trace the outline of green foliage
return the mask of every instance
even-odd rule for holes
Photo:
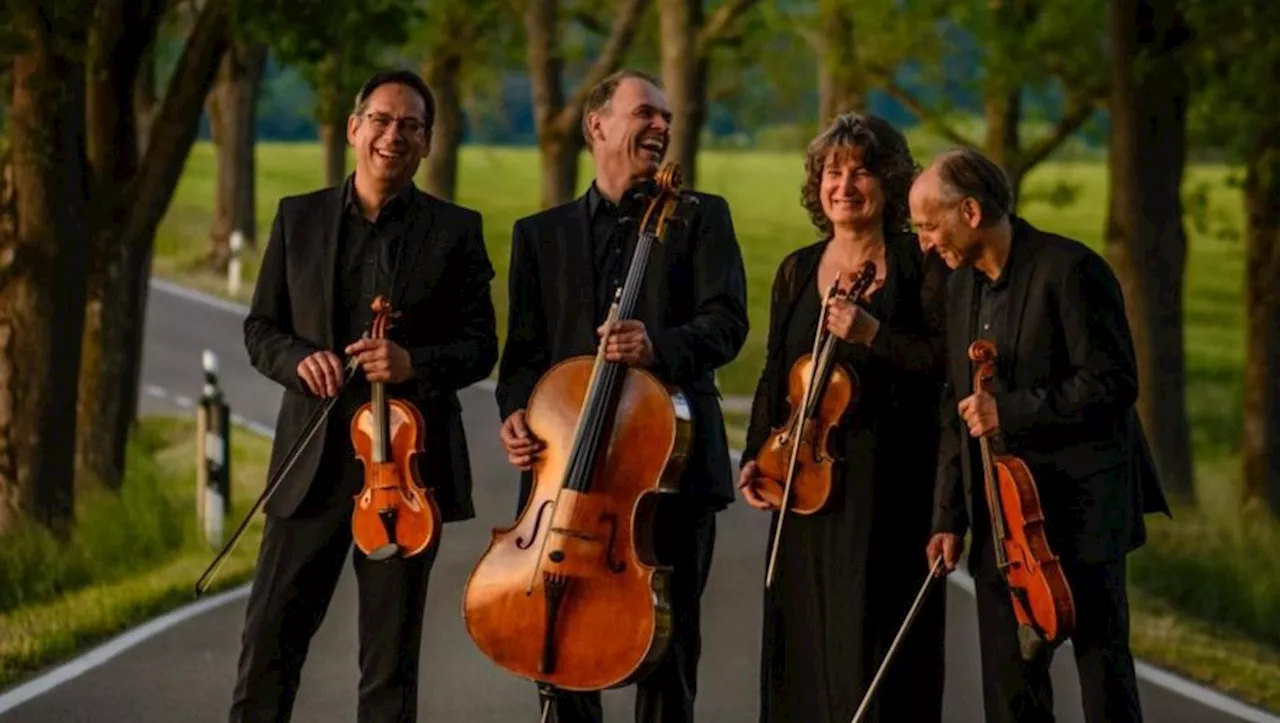
[[[232,17],[237,27],[251,39],[268,43],[278,58],[287,64],[309,64],[319,62],[336,51],[351,60],[377,56],[383,47],[401,44],[408,40],[410,28],[423,16],[423,7],[415,0],[232,0]]]
[[[1229,3],[1216,0],[1184,0],[1186,21],[1197,37],[1189,54],[1189,70],[1194,86],[1194,101],[1189,110],[1189,122],[1194,141],[1208,146],[1229,149],[1239,158],[1247,157],[1258,148],[1257,144],[1268,137],[1273,145],[1280,141],[1274,134],[1280,126],[1280,97],[1271,90],[1280,74],[1280,36],[1274,30],[1280,26],[1280,4],[1270,0],[1236,0]]]
[[[316,116],[323,119],[331,118],[340,111],[337,106],[375,69],[381,65],[389,51],[409,40],[411,30],[424,16],[424,6],[416,0],[231,0],[233,24],[246,40],[266,43],[277,60],[286,65],[296,67],[317,91]]]
[[[407,67],[417,67],[452,56],[460,58],[458,84],[463,95],[462,104],[466,112],[478,119],[500,119],[504,112],[503,103],[504,79],[512,72],[525,72],[524,37],[519,4],[514,0],[421,0],[426,10],[409,30],[408,39],[401,48],[391,53],[392,62]]]
[[[0,549],[0,612],[52,599],[92,584],[108,582],[150,566],[184,546],[193,530],[191,510],[177,506],[154,457],[171,442],[151,427],[143,426],[140,433],[128,442],[128,470],[120,495],[100,488],[77,489],[77,522],[70,541],[60,543],[44,528],[29,522],[5,536]]]

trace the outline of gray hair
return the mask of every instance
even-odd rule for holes
[[[974,198],[981,210],[983,227],[1000,222],[1010,215],[1013,209],[1013,192],[1007,176],[1001,167],[979,151],[966,147],[957,147],[944,152],[934,161],[940,180],[940,190],[943,202],[949,204],[957,203],[966,198]]]

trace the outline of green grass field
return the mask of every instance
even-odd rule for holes
[[[1176,510],[1177,519],[1149,518],[1152,543],[1133,557],[1134,646],[1143,657],[1280,711],[1280,534],[1274,521],[1240,510],[1238,446],[1241,432],[1243,205],[1226,166],[1191,167],[1185,185],[1190,253],[1187,267],[1185,320],[1189,402],[1200,507]],[[720,373],[720,385],[727,395],[751,395],[762,362],[771,282],[780,259],[816,238],[799,203],[802,153],[709,151],[700,157],[698,190],[724,195],[730,203],[748,274],[751,334],[740,356]],[[517,218],[538,210],[538,158],[532,149],[466,147],[461,154],[458,202],[483,213],[488,247],[498,275],[493,290],[502,337],[506,326],[506,285],[511,226]],[[225,295],[225,280],[204,268],[215,182],[212,147],[203,142],[195,147],[157,240],[156,274]],[[1020,213],[1032,223],[1100,248],[1107,206],[1106,166],[1096,160],[1058,161],[1037,167],[1026,180]],[[319,188],[322,164],[318,146],[261,144],[257,152],[259,251],[265,243],[279,197]],[[256,256],[251,253],[239,301],[249,301]],[[591,178],[589,159],[583,157],[578,186],[584,189]],[[741,441],[741,415],[730,415],[733,435]]]

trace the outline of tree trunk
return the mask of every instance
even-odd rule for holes
[[[339,186],[344,182],[346,174],[346,129],[344,125],[331,122],[326,122],[319,125],[323,156],[325,185],[329,187]]]
[[[323,59],[318,65],[316,82],[317,94],[316,115],[322,150],[322,158],[326,187],[340,186],[346,178],[346,128],[349,111],[344,89],[347,72],[340,54],[336,52]]]
[[[540,141],[542,205],[546,208],[569,201],[575,195],[579,153],[585,143],[581,136],[564,134],[550,134]]]
[[[139,153],[145,153],[151,125],[158,105],[155,48],[154,40],[142,54],[133,93],[136,131],[136,142]]]
[[[74,455],[67,453],[76,438],[76,382],[81,351],[80,332],[83,323],[86,263],[86,185],[83,160],[85,119],[84,77],[75,18],[32,17],[29,10],[10,18],[24,46],[12,59],[13,99],[7,111],[11,188],[4,195],[6,217],[0,229],[0,339],[0,532],[12,526],[18,515],[26,513],[58,534],[66,535],[73,523]]]
[[[79,404],[83,414],[91,411],[96,424],[81,426],[76,444],[79,474],[114,488],[122,479],[127,437],[136,413],[148,282],[154,233],[167,210],[198,130],[198,121],[228,41],[226,4],[212,1],[205,4],[174,71],[154,123],[146,153],[122,196],[112,196],[113,220],[97,229],[95,248],[95,276],[83,336],[84,359],[79,380]],[[133,78],[124,73],[117,84],[121,88],[132,88]]]
[[[1160,49],[1163,34],[1172,22],[1172,9],[1153,2],[1158,31],[1155,38],[1140,41],[1137,26],[1138,8],[1147,0],[1121,0],[1112,4],[1109,14],[1111,61],[1109,170],[1111,195],[1105,246],[1121,284],[1136,350],[1140,390],[1138,407],[1164,488],[1173,496],[1189,503],[1195,498],[1190,437],[1185,401],[1185,369],[1183,324],[1183,283],[1187,246],[1180,195],[1184,166],[1188,82],[1180,62],[1172,53]]]
[[[816,35],[818,68],[819,110],[819,125],[824,128],[839,114],[865,110],[865,77],[858,63],[854,22],[851,7],[842,0],[819,0],[819,27]]]
[[[541,204],[546,208],[566,202],[575,195],[577,184],[577,157],[585,142],[581,130],[583,107],[589,90],[618,68],[639,27],[639,21],[649,0],[628,0],[621,6],[605,44],[571,98],[565,99],[561,76],[563,62],[558,45],[558,0],[530,0],[526,3],[524,19],[527,36],[527,54],[532,90],[533,109],[542,165]]]
[[[207,104],[217,153],[217,175],[214,216],[210,236],[211,245],[210,260],[219,270],[224,270],[230,255],[229,237],[236,229],[242,233],[247,246],[254,247],[256,240],[254,149],[256,141],[256,103],[267,54],[266,45],[237,42],[231,45],[223,56],[217,82]]]
[[[1013,207],[1016,208],[1024,175],[1024,170],[1021,157],[1019,127],[1021,115],[1021,88],[1016,88],[1008,92],[996,93],[986,99],[984,103],[986,126],[985,153],[1006,172],[1013,194]]]
[[[425,78],[434,95],[435,103],[435,117],[431,133],[431,149],[425,164],[425,191],[450,202],[455,199],[458,170],[458,156],[463,130],[463,115],[461,106],[460,77],[463,60],[459,53],[449,52],[440,57],[432,58],[426,65],[424,72]]]
[[[1246,356],[1244,382],[1243,497],[1247,503],[1263,502],[1275,515],[1280,515],[1280,128],[1261,136],[1256,148],[1249,158],[1244,192],[1247,223],[1245,304],[1246,314]]]
[[[698,51],[697,34],[703,23],[702,0],[659,0],[658,4],[661,45],[661,70],[667,98],[672,110],[669,148],[665,159],[678,163],[682,171],[684,186],[692,188],[696,182],[696,162],[699,137],[705,117],[706,92],[705,77],[707,62]]]

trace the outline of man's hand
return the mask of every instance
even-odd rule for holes
[[[935,533],[930,540],[926,549],[926,557],[931,570],[940,555],[943,561],[938,576],[945,576],[955,569],[964,545],[963,540],[960,536],[949,533]]]
[[[757,509],[768,510],[775,508],[772,504],[760,497],[755,490],[758,477],[758,464],[754,461],[750,461],[740,470],[739,488],[748,504]]]
[[[298,364],[297,369],[298,376],[302,379],[312,394],[321,397],[333,397],[337,395],[339,386],[343,375],[342,364],[337,355],[330,351],[317,351],[306,357]]]
[[[521,409],[514,412],[504,421],[499,432],[499,437],[507,452],[509,461],[512,465],[521,470],[530,470],[538,452],[544,448],[544,444],[531,434],[525,422],[525,410]]]
[[[832,297],[827,304],[826,330],[847,342],[868,345],[875,336],[879,328],[879,320],[864,309],[842,297]]]
[[[367,380],[371,382],[400,383],[409,380],[413,375],[413,369],[408,351],[394,343],[385,339],[361,339],[346,347],[345,351],[347,355],[356,357],[366,375]]]
[[[653,347],[643,322],[636,320],[623,320],[614,324],[605,345],[605,357],[607,361],[624,362],[633,366],[649,367],[655,362]],[[603,335],[606,327],[602,325],[597,330],[597,336]]]
[[[997,406],[993,397],[985,392],[979,392],[966,398],[959,403],[958,410],[960,417],[967,424],[971,436],[977,438],[985,435],[998,429],[999,425]]]

